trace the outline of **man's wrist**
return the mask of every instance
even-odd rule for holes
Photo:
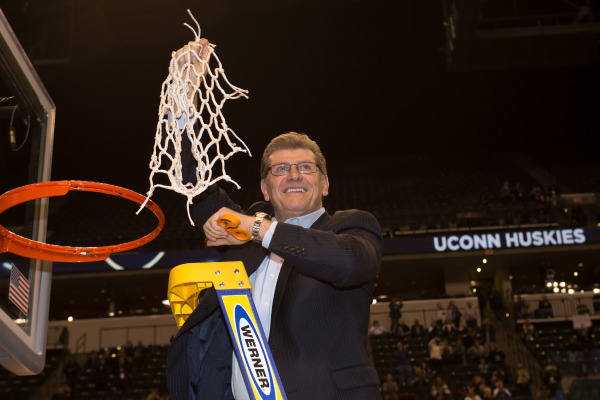
[[[251,236],[250,240],[257,242],[261,242],[267,230],[270,225],[270,218],[267,213],[261,212],[257,212],[255,216],[254,222],[252,226]]]

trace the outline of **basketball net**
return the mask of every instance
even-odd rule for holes
[[[221,63],[212,44],[201,46],[201,55],[190,46],[180,56],[173,52],[169,67],[169,75],[162,85],[154,149],[150,163],[150,188],[145,202],[137,213],[142,210],[156,188],[165,188],[187,196],[187,211],[191,224],[194,225],[190,213],[190,207],[194,197],[199,195],[211,185],[221,180],[231,182],[239,189],[239,185],[226,173],[225,162],[234,154],[240,152],[251,154],[247,146],[226,123],[222,110],[227,99],[248,98],[247,91],[234,86],[228,81]],[[190,152],[196,163],[194,182],[188,182],[189,176],[183,177],[182,150]],[[196,24],[197,31],[186,23],[184,24],[194,32],[195,44],[200,42],[200,26],[189,10],[187,12]],[[167,177],[169,184],[154,182],[158,177],[163,175]],[[202,53],[209,51],[209,57],[202,59]]]

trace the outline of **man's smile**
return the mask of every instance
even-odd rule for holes
[[[295,188],[289,188],[284,190],[284,193],[291,193],[295,192],[306,193],[306,189],[302,188],[298,188],[294,187]]]

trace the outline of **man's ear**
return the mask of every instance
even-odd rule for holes
[[[264,200],[267,202],[269,202],[269,196],[267,190],[266,183],[264,179],[262,179],[260,184],[261,188],[261,192],[263,193]]]
[[[328,195],[329,185],[328,177],[329,176],[325,175],[323,177],[323,185],[322,196],[325,197]]]

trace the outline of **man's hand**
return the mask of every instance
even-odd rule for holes
[[[241,240],[237,239],[228,233],[226,229],[217,222],[224,214],[230,214],[236,217],[240,220],[239,228],[242,228],[251,233],[254,222],[254,217],[245,215],[234,211],[228,208],[224,207],[209,218],[204,225],[203,229],[206,236],[206,245],[212,247],[212,246],[231,245],[239,245],[248,241],[246,240]]]
[[[206,74],[209,60],[211,53],[208,48],[209,42],[207,39],[202,38],[197,41],[190,42],[174,53],[173,56],[176,61],[178,70],[185,73],[187,78],[194,82],[198,81],[198,79]]]

